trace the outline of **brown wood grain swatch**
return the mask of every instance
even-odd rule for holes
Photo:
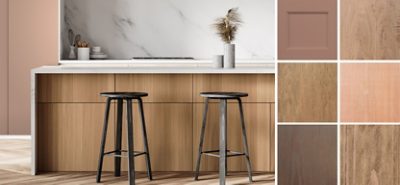
[[[341,59],[400,59],[400,39],[399,30],[400,4],[398,0],[341,0]]]
[[[280,125],[278,128],[278,181],[279,185],[337,185],[337,126],[294,126]]]
[[[400,173],[399,169],[400,165],[399,155],[400,133],[400,125],[367,125],[347,125],[341,127],[341,184],[344,185],[391,185],[400,184]]]
[[[279,122],[336,122],[337,118],[337,64],[310,63],[296,64],[284,63],[286,64],[279,64],[278,69],[278,114]]]
[[[400,64],[386,64],[382,63],[378,64],[368,64],[364,63],[360,64],[341,64],[341,122],[400,122]]]

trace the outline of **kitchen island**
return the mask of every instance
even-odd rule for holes
[[[67,171],[96,171],[106,99],[98,95],[102,91],[141,91],[148,92],[149,96],[144,99],[144,109],[153,171],[193,171],[198,147],[203,107],[203,99],[198,94],[204,91],[240,91],[249,93],[249,97],[243,98],[246,124],[250,150],[250,155],[254,171],[273,172],[275,168],[274,144],[275,104],[275,67],[266,65],[258,67],[252,66],[239,66],[234,69],[218,69],[201,66],[187,66],[183,67],[163,66],[138,67],[132,66],[44,66],[32,70],[32,108],[32,175],[42,172]],[[204,149],[217,149],[219,142],[218,128],[219,119],[218,102],[213,102],[210,106],[205,140]],[[242,147],[241,131],[237,106],[231,106],[228,110],[228,148],[241,151]],[[246,171],[246,166],[243,158],[231,158],[228,162],[228,171]],[[202,161],[202,171],[218,171],[218,159],[205,157]],[[106,150],[113,150],[114,142],[114,132],[109,128]],[[142,150],[142,135],[138,131],[135,137],[135,150]],[[110,125],[112,129],[116,121],[116,105],[111,106]],[[104,170],[113,170],[113,158],[105,157]],[[145,161],[140,157],[136,159],[137,171],[145,171]],[[135,131],[139,129],[136,104],[134,104],[134,127]],[[126,148],[126,133],[123,132],[123,148]],[[124,158],[121,166],[126,170],[127,164]]]

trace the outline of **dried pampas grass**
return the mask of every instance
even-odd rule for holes
[[[229,9],[227,15],[224,17],[218,18],[213,26],[216,28],[218,34],[224,43],[231,44],[233,40],[234,40],[239,26],[240,26],[242,22],[240,16],[238,12],[238,8],[231,8],[233,9]]]

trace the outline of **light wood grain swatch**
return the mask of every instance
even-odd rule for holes
[[[367,126],[363,125],[359,125],[355,126],[351,125],[341,126],[341,185],[357,185],[364,184],[373,185],[400,184],[400,163],[399,156],[400,134],[400,125],[386,125],[382,126],[372,125]]]
[[[367,64],[341,64],[341,122],[400,122],[400,97],[400,64]]]
[[[279,74],[278,81],[278,114],[279,122],[336,122],[337,118],[337,64],[310,63],[296,64],[284,63],[286,64],[279,64],[278,69]]]
[[[337,126],[297,126],[278,125],[278,179],[279,185],[337,185]]]
[[[94,74],[46,74],[44,75],[38,75],[38,102],[78,102],[76,103],[85,102],[85,103],[92,102],[105,102],[106,99],[98,95],[102,92],[114,92],[114,75]]]
[[[130,75],[116,75],[116,91],[131,91],[146,92],[150,95],[144,99],[142,99],[146,102],[192,102],[192,75],[162,74],[150,74],[146,75],[140,74],[132,74]]]
[[[400,59],[400,38],[398,26],[399,26],[400,4],[397,0],[341,0],[341,59]]]
[[[200,96],[200,92],[215,91],[224,91],[245,92],[249,94],[249,97],[242,98],[243,102],[275,102],[275,94],[273,89],[275,89],[275,80],[274,75],[263,75],[259,74],[243,75],[239,74],[231,75],[217,75],[206,74],[204,75],[194,75],[194,84],[193,92],[194,102],[203,102],[204,99]]]
[[[243,103],[244,111],[250,155],[254,171],[275,171],[269,167],[271,167],[270,157],[274,156],[271,149],[271,142],[274,142],[274,138],[271,137],[270,132],[273,123],[270,122],[270,104],[266,103]],[[244,151],[243,148],[240,121],[240,117],[238,105],[237,103],[228,103],[228,149],[241,152]],[[219,150],[219,103],[211,103],[209,109],[207,120],[206,130],[203,151],[210,150]],[[197,159],[198,150],[202,121],[202,117],[204,105],[200,103],[196,103],[194,106],[194,110],[193,151],[194,159]],[[246,171],[245,161],[243,157],[233,157],[228,159],[228,171]],[[219,162],[218,158],[202,156],[201,170],[206,171],[217,171]],[[193,161],[195,164],[196,160]]]

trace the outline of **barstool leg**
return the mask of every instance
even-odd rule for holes
[[[252,168],[250,159],[249,155],[248,144],[246,130],[244,118],[243,108],[241,99],[238,99],[239,108],[240,112],[241,123],[242,129],[242,135],[244,147],[247,167],[248,171],[249,181],[252,182],[253,182],[252,177]]]
[[[108,97],[106,104],[106,108],[105,113],[103,130],[101,144],[100,149],[99,160],[98,165],[96,182],[99,183],[101,180],[102,168],[103,166],[104,152],[106,141],[107,131],[108,127],[108,123],[111,100],[113,99],[109,98]]]
[[[114,174],[117,178],[118,177],[121,175],[121,157],[119,157],[121,155],[122,131],[122,125],[123,107],[123,101],[122,99],[118,99],[117,104],[117,117],[116,134],[115,147],[116,153],[114,154],[119,155],[119,156],[114,158],[115,162],[114,167],[115,167]]]
[[[225,99],[223,100],[221,100],[220,107],[220,152],[219,169],[220,185],[225,185],[226,171],[227,171],[226,166],[227,151],[226,140],[226,136],[227,132],[226,128],[227,124],[227,100]]]
[[[201,132],[200,141],[198,152],[198,156],[196,165],[195,180],[198,180],[199,173],[201,161],[202,154],[202,150],[204,141],[204,138],[206,126],[207,117],[208,107],[209,100],[207,97],[205,100],[203,116]]]
[[[134,149],[133,130],[132,109],[132,101],[133,100],[129,99],[127,101],[127,126],[128,144],[128,175],[129,183],[130,185],[134,185],[135,183],[135,170],[134,153]]]
[[[139,99],[138,100],[138,104],[141,117],[142,128],[143,136],[144,148],[146,155],[145,153],[146,161],[147,173],[149,180],[152,180],[152,172],[151,167],[150,156],[148,144],[146,128],[144,112],[143,107],[143,103],[141,98]]]

